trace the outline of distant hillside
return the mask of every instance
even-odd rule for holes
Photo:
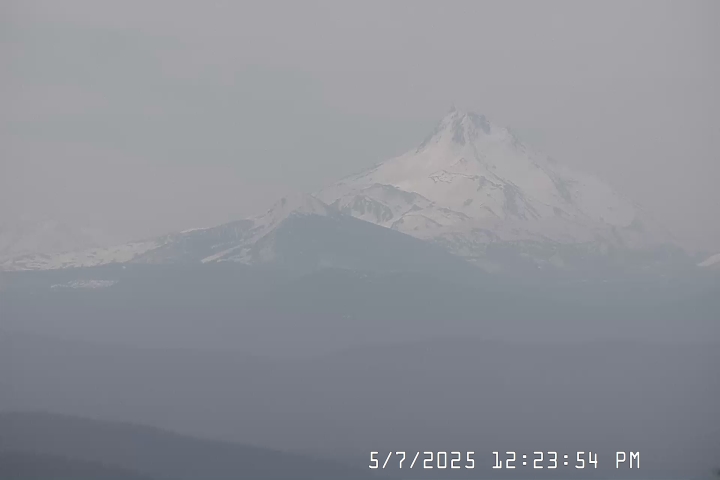
[[[98,464],[49,455],[36,454],[30,453],[0,452],[0,477],[4,480],[137,480],[154,480],[150,477],[144,476],[127,470]]]
[[[594,451],[602,458],[597,477],[571,470],[545,472],[548,479],[609,478],[695,478],[714,467],[720,451],[720,379],[717,374],[720,352],[716,343],[664,343],[631,341],[530,343],[448,339],[358,348],[312,357],[284,359],[255,358],[231,352],[207,352],[175,349],[155,350],[55,340],[0,333],[0,411],[31,410],[127,421],[233,442],[204,441],[152,428],[36,414],[0,415],[0,450],[31,451],[118,466],[152,476],[167,472],[167,478],[226,478],[224,472],[240,472],[236,478],[358,478],[368,470],[369,451],[477,451],[478,467],[473,478],[499,478],[491,468],[491,451]],[[618,448],[642,451],[643,470],[616,473],[610,459]],[[357,465],[358,471],[307,459],[304,455]],[[517,471],[527,478],[540,478],[536,471]],[[445,478],[463,478],[456,472]]]
[[[355,479],[368,478],[367,473],[343,465],[270,450],[217,441],[204,440],[172,433],[158,429],[130,424],[90,420],[76,417],[37,413],[0,413],[0,452],[32,452],[43,457],[34,471],[28,461],[31,457],[5,453],[3,465],[33,475],[45,472],[51,474],[42,478],[56,480],[66,473],[76,473],[75,480],[86,478],[100,479],[121,478],[113,475],[115,468],[137,472],[144,476],[122,476],[131,480],[158,478],[180,480],[212,479],[216,480],[249,478],[256,479]],[[0,470],[0,478],[6,479],[5,473]],[[114,473],[125,474],[123,470]],[[57,457],[74,460],[62,460]]]

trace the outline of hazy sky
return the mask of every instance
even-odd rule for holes
[[[417,145],[452,104],[485,114],[498,123],[515,127],[525,139],[551,155],[595,173],[644,206],[692,244],[720,251],[720,164],[718,160],[720,60],[718,53],[720,1],[476,1],[236,2],[186,1],[8,0],[0,5],[0,216],[7,219],[20,214],[49,217],[136,237],[213,224],[261,212],[283,193],[311,190]]]

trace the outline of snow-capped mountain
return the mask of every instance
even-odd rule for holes
[[[576,171],[530,148],[509,129],[496,126],[483,116],[453,108],[441,121],[434,132],[417,148],[381,163],[368,170],[344,179],[318,192],[315,196],[342,212],[416,237],[441,243],[455,253],[472,258],[482,256],[490,243],[533,243],[603,247],[642,248],[657,244],[672,243],[668,235],[655,225],[651,218],[636,205],[593,176]]]
[[[452,109],[419,147],[338,182],[313,194],[283,198],[261,216],[209,228],[195,229],[113,247],[50,255],[25,255],[0,262],[1,270],[38,270],[105,265],[113,263],[201,263],[232,262],[258,264],[275,262],[351,266],[375,262],[366,253],[370,251],[387,261],[403,258],[412,263],[406,252],[415,251],[414,261],[422,264],[421,255],[437,256],[404,239],[431,245],[484,266],[496,266],[498,246],[506,257],[508,249],[514,259],[563,267],[579,259],[587,264],[587,254],[602,256],[613,250],[649,252],[660,246],[674,244],[673,239],[640,208],[594,176],[579,172],[528,147],[509,129],[496,126],[482,115]],[[391,249],[398,258],[386,256]]]

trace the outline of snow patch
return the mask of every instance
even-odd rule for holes
[[[720,266],[720,253],[719,253],[709,257],[703,261],[698,264],[699,267],[705,267]]]
[[[106,288],[110,287],[114,285],[119,281],[116,280],[76,280],[61,284],[55,284],[50,287],[54,289],[57,288],[86,289],[95,289]]]
[[[46,270],[72,268],[90,267],[116,263],[126,263],[143,254],[159,247],[159,243],[154,241],[135,242],[103,249],[93,249],[80,252],[70,252],[53,255],[29,255],[13,259],[0,264],[0,270],[10,271],[29,270]]]

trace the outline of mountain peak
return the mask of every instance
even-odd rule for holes
[[[655,245],[658,235],[632,228],[633,222],[642,213],[612,188],[593,176],[550,161],[545,155],[524,144],[510,129],[494,124],[484,115],[453,106],[439,122],[434,132],[417,148],[381,163],[320,192],[320,198],[332,205],[340,205],[343,212],[418,237],[450,245],[463,255],[483,257],[485,245],[494,242],[526,243],[545,242],[558,244],[595,245],[605,242],[611,245]],[[392,186],[393,193],[376,185]]]
[[[463,145],[466,143],[471,143],[480,137],[492,134],[497,128],[489,120],[485,115],[460,109],[452,105],[447,114],[441,119],[434,132],[424,141],[422,147],[434,140],[438,141],[442,139],[446,139],[455,144]]]

